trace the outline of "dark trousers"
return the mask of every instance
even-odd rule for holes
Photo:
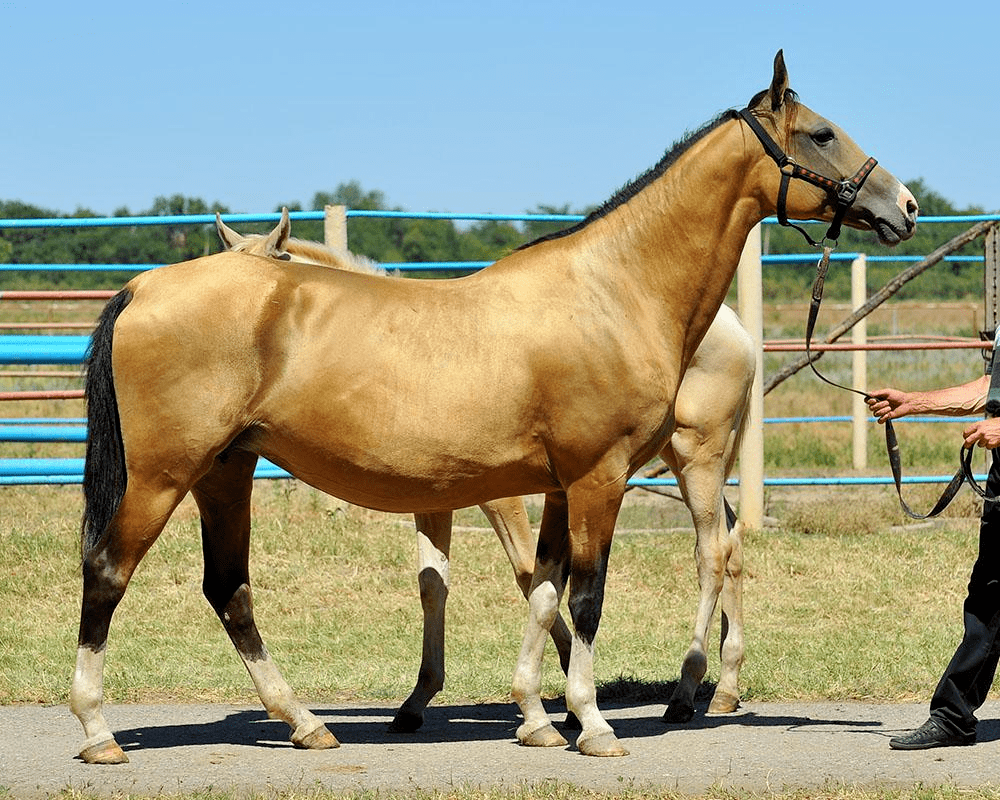
[[[1000,625],[1000,503],[985,503],[981,520],[978,556],[973,568],[964,605],[964,636],[937,686],[931,701],[931,716],[952,734],[974,735],[977,721],[974,712],[983,704],[991,687],[1000,657],[1000,641],[997,636]],[[988,476],[986,489],[989,496],[1000,496],[1000,449],[992,451],[992,461]]]

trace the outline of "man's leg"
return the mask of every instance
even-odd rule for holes
[[[930,718],[921,728],[890,740],[890,747],[894,749],[923,749],[931,747],[971,744],[975,742],[976,718],[974,713],[983,703],[992,684],[1000,656],[1000,643],[996,640],[1000,624],[1000,503],[985,503],[980,526],[979,554],[973,568],[964,605],[964,635],[933,695],[930,706]],[[1000,459],[994,450],[986,489],[989,496],[1000,496]]]

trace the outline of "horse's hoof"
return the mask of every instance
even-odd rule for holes
[[[576,715],[571,711],[567,711],[564,725],[567,729],[574,730],[582,730],[582,725]]]
[[[577,748],[581,754],[600,757],[620,757],[629,755],[629,751],[623,747],[612,731],[604,731],[585,738],[581,736],[577,741]]]
[[[412,733],[418,730],[424,722],[422,714],[409,711],[401,708],[396,714],[388,728],[389,733]]]
[[[663,715],[664,722],[671,724],[681,724],[689,722],[694,717],[694,709],[691,704],[679,702],[672,702],[667,707]]]
[[[322,724],[303,736],[292,735],[291,740],[294,746],[299,749],[318,750],[331,749],[340,747],[340,743],[326,727]]]
[[[86,747],[80,752],[80,757],[85,763],[92,764],[117,764],[128,763],[130,760],[114,739],[110,739],[100,743]]]
[[[714,695],[707,711],[708,715],[717,715],[734,713],[739,707],[739,697],[730,693],[717,691]]]
[[[539,728],[529,732],[524,730],[524,724],[517,730],[517,739],[521,745],[531,747],[551,747],[566,746],[569,742],[549,723]]]

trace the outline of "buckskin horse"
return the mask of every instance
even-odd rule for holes
[[[737,454],[744,427],[756,363],[754,343],[734,312],[723,304],[683,375],[675,402],[675,428],[660,455],[671,468],[695,526],[700,595],[692,642],[682,662],[681,676],[669,700],[663,719],[673,723],[689,721],[693,716],[696,690],[707,669],[708,636],[717,601],[722,598],[720,648],[721,672],[707,711],[712,714],[733,713],[739,706],[739,674],[744,658],[742,586],[743,526],[725,500],[723,491]],[[444,684],[444,612],[448,594],[451,512],[442,512],[441,516],[415,515],[418,533],[419,583],[424,622],[422,659],[415,688],[394,717],[389,730],[408,733],[422,726],[424,709]],[[225,249],[286,261],[293,261],[376,274],[387,274],[376,262],[346,250],[292,237],[288,210],[283,208],[278,224],[267,234],[239,234],[216,216],[217,231]],[[519,587],[527,599],[534,562],[534,538],[522,499],[506,498],[480,504],[510,560]],[[568,669],[571,635],[558,611],[550,632],[564,670]]]
[[[201,514],[205,593],[250,673],[266,711],[289,724],[295,746],[324,749],[339,744],[320,720],[300,703],[273,663],[255,625],[247,566],[253,467],[262,455],[310,485],[355,504],[389,512],[434,514],[503,497],[545,494],[523,640],[514,671],[511,693],[523,716],[516,739],[528,746],[564,746],[540,698],[542,649],[567,584],[573,638],[565,693],[567,707],[582,724],[576,747],[586,755],[615,756],[627,753],[597,707],[593,658],[614,525],[630,476],[663,449],[675,426],[675,400],[680,380],[721,305],[750,228],[767,216],[828,221],[873,231],[887,245],[913,236],[918,206],[908,189],[864,153],[841,129],[798,102],[779,51],[770,85],[741,110],[726,112],[691,134],[579,225],[536,241],[472,275],[444,281],[393,279],[227,252],[142,273],[110,301],[98,319],[87,360],[88,439],[84,473],[81,624],[69,705],[84,727],[83,761],[110,763],[126,761],[103,715],[103,671],[110,621],[135,569],[182,498],[191,491]]]

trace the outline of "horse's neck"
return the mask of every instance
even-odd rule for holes
[[[600,247],[605,261],[618,265],[612,278],[617,281],[627,274],[638,296],[670,309],[661,317],[675,336],[683,336],[685,360],[690,358],[725,298],[749,232],[766,215],[751,179],[762,156],[752,148],[748,153],[738,122],[726,122],[694,144],[667,171],[626,203],[580,231],[582,245],[590,249]]]

